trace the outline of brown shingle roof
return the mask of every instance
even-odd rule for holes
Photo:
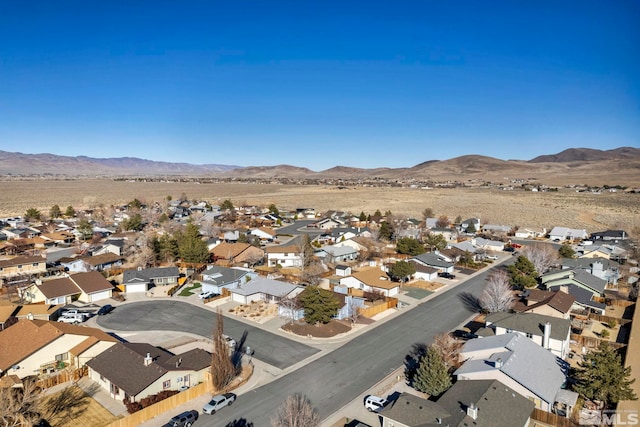
[[[0,260],[0,268],[8,267],[25,264],[40,263],[46,263],[46,259],[42,257],[36,256],[18,256],[10,259]]]
[[[118,261],[124,260],[124,257],[111,253],[106,253],[98,255],[83,257],[79,258],[88,264],[95,267],[96,266],[106,264],[114,263]]]
[[[50,343],[56,340],[66,334],[94,337],[102,341],[117,342],[115,338],[98,329],[94,328],[47,321],[21,319],[14,325],[0,332],[0,369],[4,371]]]
[[[113,285],[102,276],[102,274],[96,271],[89,272],[77,273],[70,276],[70,279],[76,284],[79,289],[88,294],[102,291],[106,290],[113,289]]]
[[[525,301],[517,301],[513,308],[514,310],[519,312],[528,311],[546,305],[562,313],[568,313],[576,299],[573,295],[560,291],[548,291],[533,289],[528,291],[529,293],[526,299],[529,303],[527,306]],[[535,302],[532,305],[531,302]]]
[[[392,289],[401,285],[397,282],[392,282],[386,273],[379,268],[375,267],[369,267],[353,273],[352,276],[369,286],[384,289]]]
[[[49,299],[64,296],[79,294],[81,291],[69,277],[66,277],[45,281],[40,285],[37,285],[38,289]]]
[[[224,259],[229,259],[237,256],[251,246],[247,243],[231,243],[223,242],[212,249],[211,253],[216,257]]]

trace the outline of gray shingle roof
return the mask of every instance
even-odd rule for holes
[[[141,282],[148,282],[152,280],[157,278],[172,277],[179,277],[179,271],[178,267],[162,267],[158,268],[151,268],[139,270],[135,269],[129,270],[124,270],[123,283],[126,284],[132,282],[140,283]]]
[[[436,254],[432,252],[416,255],[413,259],[425,265],[434,267],[439,268],[448,268],[454,265],[453,263],[445,261],[440,257]]]
[[[232,291],[230,292],[246,296],[260,293],[281,297],[287,295],[297,288],[298,286],[289,283],[258,277],[248,282],[244,283],[238,288],[229,290]]]
[[[497,326],[515,331],[526,333],[530,333],[534,335],[543,336],[545,323],[549,322],[551,329],[550,337],[557,340],[566,340],[571,326],[571,320],[565,319],[534,313],[513,313],[499,312],[486,315],[486,322]]]
[[[219,266],[213,266],[202,272],[202,274],[204,281],[218,285],[222,285],[236,281],[249,273],[244,270],[237,269]]]
[[[476,372],[485,372],[497,369],[538,396],[547,402],[553,403],[555,396],[566,380],[566,376],[562,368],[566,363],[529,339],[519,334],[512,333],[503,335],[474,339],[467,341],[460,352],[464,356],[473,352],[482,350],[489,351],[494,350],[490,357],[481,359],[471,359],[464,363],[454,374],[461,375]],[[498,368],[493,365],[498,356],[502,359],[502,366]]]

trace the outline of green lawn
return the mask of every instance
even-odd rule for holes
[[[192,292],[193,290],[201,288],[201,285],[198,281],[190,286],[184,288],[179,294],[179,296],[189,296],[194,294],[196,292]]]

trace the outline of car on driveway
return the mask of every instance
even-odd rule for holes
[[[219,294],[215,292],[211,291],[203,291],[205,292],[201,292],[198,296],[199,299],[207,299],[219,296]]]
[[[458,330],[453,331],[452,334],[455,338],[458,338],[466,340],[478,338],[478,335],[470,332],[468,331],[458,329]]]
[[[383,408],[388,402],[385,398],[373,395],[368,395],[365,399],[364,405],[367,410],[371,412],[375,412]]]
[[[85,319],[91,316],[90,315],[90,314],[86,312],[76,309],[70,309],[66,310],[63,310],[61,313],[62,316],[81,316],[85,318]]]
[[[498,260],[498,257],[495,255],[489,255],[485,257],[488,259],[491,260]]]
[[[186,411],[175,416],[166,424],[162,427],[191,427],[198,418],[199,413],[195,410],[189,410],[191,411]]]
[[[215,396],[203,407],[202,413],[206,414],[215,414],[219,410],[226,406],[231,406],[236,399],[236,395],[232,393],[227,393]]]
[[[442,272],[437,274],[439,275],[437,276],[449,279],[454,279],[456,276],[450,273],[446,272]]]
[[[236,348],[236,340],[231,337],[227,336],[228,335],[223,335],[223,337],[229,348],[234,349]]]
[[[77,324],[84,322],[86,319],[86,317],[78,314],[74,314],[76,315],[66,315],[59,317],[57,321],[60,322],[64,323]]]

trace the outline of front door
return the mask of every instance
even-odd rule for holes
[[[190,387],[190,375],[188,374],[184,376],[183,381],[183,385],[187,387]]]

